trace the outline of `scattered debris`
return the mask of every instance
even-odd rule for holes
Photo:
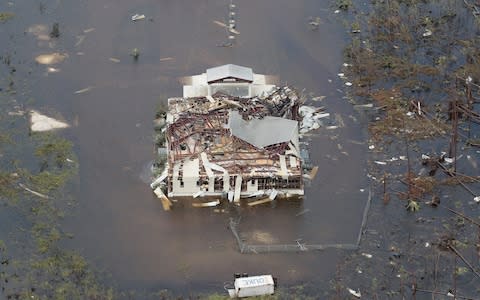
[[[50,199],[50,197],[41,193],[37,192],[33,190],[32,190],[24,185],[25,184],[19,183],[20,188],[21,187],[26,191],[41,198],[48,199]]]
[[[348,292],[357,298],[361,298],[361,295],[360,290],[356,291],[350,288],[347,288]]]
[[[193,202],[192,205],[194,207],[200,208],[201,207],[214,207],[220,204],[220,200],[213,200],[215,201],[203,202]]]
[[[58,129],[68,128],[70,124],[45,116],[34,110],[30,110],[30,121],[31,125],[30,127],[32,132],[43,132]]]
[[[144,20],[146,18],[144,14],[134,14],[131,18],[131,20],[135,22],[135,21]]]
[[[314,31],[318,30],[319,26],[323,23],[322,22],[320,17],[310,17],[309,20],[308,24],[310,28],[310,30]]]
[[[311,100],[316,102],[321,101],[327,97],[325,96],[315,96],[317,97],[312,97],[312,98]]]
[[[88,87],[80,90],[75,91],[74,94],[81,94],[89,91],[93,89],[93,87],[91,86]]]
[[[371,254],[362,252],[361,255],[367,258],[371,258],[374,256]]]
[[[52,67],[48,67],[47,69],[47,73],[56,73],[60,72],[60,69]]]
[[[68,56],[67,54],[55,53],[51,53],[49,54],[43,54],[36,57],[35,59],[37,63],[42,64],[48,65],[53,64],[57,64],[63,62]]]
[[[312,180],[313,181],[316,176],[318,172],[319,168],[318,166],[314,166],[310,172],[308,176],[310,180]]]
[[[374,107],[373,104],[374,103],[367,103],[369,104],[364,104],[354,105],[354,108],[357,109],[369,109]]]
[[[427,29],[425,29],[424,33],[421,35],[424,37],[429,37],[433,35],[431,34],[433,34],[431,30]]]
[[[77,39],[77,41],[74,46],[77,47],[81,45],[85,39],[87,37],[84,35],[80,35],[76,37]]]
[[[239,274],[234,276],[234,280],[233,287],[227,288],[225,289],[228,291],[230,298],[240,298],[258,296],[269,295],[273,295],[275,288],[276,284],[274,278],[270,275],[250,276],[249,278],[248,274],[239,275]]]
[[[138,48],[134,48],[134,50],[133,48],[130,54],[136,62],[138,60],[140,53],[139,49]]]
[[[269,203],[273,201],[273,200],[269,198],[271,197],[267,197],[267,198],[262,199],[250,202],[248,202],[247,206],[254,206],[262,204]]]
[[[269,199],[273,201],[277,197],[278,193],[278,191],[274,189],[273,189],[270,194],[269,197]]]
[[[172,204],[170,200],[165,195],[160,187],[158,187],[154,190],[154,194],[160,199],[164,210],[167,211],[171,210]]]
[[[328,113],[324,113],[324,108],[322,107],[318,108],[316,107],[303,105],[298,109],[298,113],[302,118],[300,125],[300,133],[303,134],[319,128],[320,128],[322,124],[320,119],[325,118],[331,115]]]
[[[121,62],[119,61],[121,60],[113,57],[110,57],[109,60],[112,62],[117,63]]]
[[[267,84],[263,75],[253,74],[252,69],[234,65],[226,65],[206,70],[204,74],[193,76],[189,79],[192,84],[184,86],[184,98],[168,98],[168,109],[159,115],[166,121],[156,128],[162,142],[156,146],[167,148],[167,163],[168,175],[166,182],[168,197],[183,196],[222,196],[238,204],[240,199],[266,193],[270,202],[280,194],[290,196],[303,196],[302,163],[298,138],[299,107],[303,100],[294,90],[288,87],[277,87]],[[262,202],[250,202],[251,207]],[[318,118],[325,117],[319,114]]]
[[[38,41],[49,41],[50,39],[48,26],[44,24],[36,24],[31,26],[25,31],[35,36],[36,37]]]
[[[192,195],[193,198],[197,198],[203,196],[205,193],[205,191],[201,190],[197,192]]]

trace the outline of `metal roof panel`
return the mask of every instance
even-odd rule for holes
[[[253,83],[253,70],[250,68],[232,64],[227,64],[209,69],[208,68],[206,72],[207,76],[207,82],[217,81],[226,78],[231,77],[248,81]]]

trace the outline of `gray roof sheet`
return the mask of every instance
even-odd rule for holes
[[[210,82],[230,77],[232,77],[248,81],[253,81],[253,72],[251,68],[231,64],[224,65],[208,69],[206,70],[207,78],[207,82]]]
[[[298,133],[298,122],[294,120],[291,120],[278,117],[267,116],[262,119],[243,120],[238,111],[232,110],[229,115],[229,127],[233,135],[253,145],[258,148],[263,148],[270,145],[292,141]]]

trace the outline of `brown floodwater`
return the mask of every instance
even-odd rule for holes
[[[80,181],[77,196],[78,204],[65,222],[65,228],[75,236],[66,246],[83,254],[96,266],[109,272],[121,288],[172,289],[187,291],[209,290],[221,292],[224,284],[236,271],[254,274],[270,273],[279,278],[281,284],[315,283],[326,288],[342,252],[331,250],[321,252],[245,255],[240,254],[228,225],[229,217],[241,218],[239,230],[250,243],[266,242],[292,244],[299,239],[308,244],[335,243],[355,243],[358,233],[367,196],[368,184],[366,177],[366,135],[351,106],[344,97],[343,86],[337,75],[341,68],[346,35],[344,28],[327,1],[306,0],[292,1],[285,0],[237,1],[236,20],[240,33],[233,48],[218,47],[227,40],[225,29],[215,24],[214,20],[226,22],[228,1],[223,0],[103,1],[59,2],[38,8],[26,0],[15,3],[17,11],[32,16],[15,21],[22,31],[33,25],[59,22],[61,37],[55,42],[38,41],[32,33],[20,36],[16,42],[32,70],[30,77],[31,94],[37,101],[32,105],[56,110],[75,126],[67,132],[75,142],[80,164]],[[331,130],[321,129],[305,139],[308,143],[313,164],[319,166],[318,175],[307,189],[304,201],[284,201],[272,206],[249,208],[227,208],[220,214],[211,209],[195,209],[187,206],[166,213],[147,185],[141,178],[146,166],[154,158],[152,121],[158,104],[169,97],[182,95],[180,77],[202,73],[208,67],[231,63],[252,67],[256,73],[277,75],[282,82],[326,99],[313,105],[325,106],[332,115],[337,114],[344,120],[345,127]],[[61,72],[45,75],[46,67],[34,63],[35,56],[54,51],[67,53],[69,58],[56,66]],[[308,18],[319,16],[322,22],[316,32],[309,29]],[[129,20],[134,13],[145,14],[146,19],[136,22]],[[141,52],[137,62],[129,55],[135,47]],[[88,87],[88,92],[73,93]]]

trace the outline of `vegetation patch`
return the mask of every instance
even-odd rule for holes
[[[0,23],[4,23],[11,19],[15,16],[15,14],[10,12],[0,12]]]

